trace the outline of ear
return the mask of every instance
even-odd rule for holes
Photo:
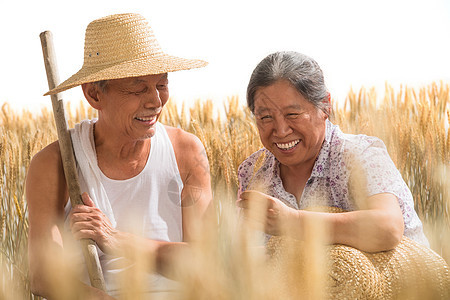
[[[99,110],[100,108],[100,96],[99,94],[101,93],[96,85],[92,83],[84,83],[83,85],[82,83],[82,88],[84,95],[86,99],[93,108]]]
[[[325,120],[328,119],[332,112],[331,96],[329,92],[327,96],[323,101],[323,105],[325,110],[324,114],[324,118]]]

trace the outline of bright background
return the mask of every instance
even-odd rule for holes
[[[48,89],[40,45],[39,33],[45,30],[53,31],[61,82],[81,68],[83,58],[84,36],[85,28],[90,21],[113,13],[136,12],[142,14],[150,23],[164,51],[173,55],[207,60],[210,64],[204,69],[177,72],[170,75],[171,96],[177,102],[211,98],[220,102],[233,95],[238,95],[244,102],[246,88],[251,72],[258,62],[271,52],[282,50],[294,50],[311,56],[321,65],[330,91],[334,99],[342,102],[351,86],[355,89],[374,86],[381,95],[384,91],[385,81],[399,89],[400,84],[418,87],[437,81],[450,82],[450,0],[379,0],[375,1],[353,0],[325,0],[311,1],[290,0],[252,1],[238,0],[216,1],[208,0],[172,1],[168,0],[152,1],[125,0],[93,1],[63,1],[59,0],[15,1],[0,0],[0,29],[1,33],[0,56],[0,105],[6,101],[15,109],[27,108],[38,112],[43,105],[50,107],[50,98],[41,96]],[[83,98],[80,87],[63,93],[63,99],[76,102]]]

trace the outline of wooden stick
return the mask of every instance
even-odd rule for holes
[[[72,145],[72,141],[69,133],[62,99],[59,93],[51,96],[52,104],[57,131],[62,161],[72,207],[76,205],[83,204],[81,196],[81,189],[79,184],[75,158]],[[87,266],[90,279],[91,285],[106,292],[106,288],[96,246],[94,241],[90,239],[82,239],[80,242]],[[53,44],[52,35],[51,31],[45,31],[40,34],[40,36],[49,88],[53,90],[59,83],[59,78]]]

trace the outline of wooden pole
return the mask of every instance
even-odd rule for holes
[[[64,172],[69,192],[72,207],[76,205],[83,204],[81,196],[81,189],[79,184],[75,158],[72,145],[72,141],[69,133],[62,99],[59,93],[51,96],[52,104],[57,131]],[[106,292],[106,288],[96,246],[94,241],[90,239],[82,239],[80,241],[83,253],[85,258],[91,285]],[[59,77],[53,44],[52,35],[51,31],[45,31],[40,34],[42,48],[49,89],[55,88],[59,83]]]

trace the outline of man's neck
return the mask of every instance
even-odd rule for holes
[[[151,139],[137,140],[128,140],[112,135],[106,136],[101,130],[101,126],[94,126],[94,141],[97,158],[97,162],[99,167],[106,176],[112,179],[127,179],[135,176],[141,172],[145,166],[150,152],[151,144]]]

